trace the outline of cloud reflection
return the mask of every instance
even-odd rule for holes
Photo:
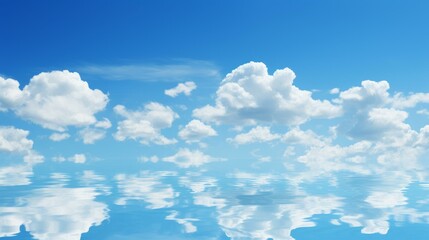
[[[66,188],[58,186],[53,187],[33,190],[27,196],[18,198],[15,206],[0,207],[0,237],[11,236],[20,231],[20,226],[24,225],[27,230],[37,239],[42,240],[79,240],[82,233],[88,232],[91,226],[99,226],[108,216],[108,208],[106,204],[94,200],[100,194],[93,188]]]

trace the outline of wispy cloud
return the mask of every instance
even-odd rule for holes
[[[154,82],[162,81],[163,82],[175,82],[189,80],[211,78],[220,78],[221,75],[216,65],[212,62],[200,60],[191,60],[187,59],[185,60],[175,60],[174,62],[166,64],[149,64],[145,63],[139,64],[111,65],[90,65],[78,68],[78,71],[83,74],[92,75],[108,80],[130,80]]]

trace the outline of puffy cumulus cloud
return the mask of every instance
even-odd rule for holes
[[[19,230],[20,225],[24,225],[27,231],[31,232],[35,239],[46,240],[56,239],[59,240],[76,240],[81,239],[81,234],[89,231],[90,227],[100,225],[104,220],[108,218],[108,208],[106,204],[94,201],[99,194],[94,188],[66,188],[54,186],[56,187],[45,188],[34,190],[28,195],[15,200],[21,204],[17,206],[0,207],[0,237],[14,236]]]
[[[184,140],[189,143],[194,142],[198,142],[202,139],[208,137],[217,135],[217,133],[211,126],[207,125],[200,121],[195,119],[191,121],[184,127],[184,128],[180,130],[178,134],[180,138]]]
[[[70,134],[66,133],[54,133],[49,136],[49,138],[50,140],[58,142],[58,141],[62,141],[70,137]]]
[[[165,157],[161,159],[166,162],[170,162],[175,164],[182,168],[197,167],[198,167],[204,164],[215,161],[220,159],[209,156],[198,150],[193,151],[187,148],[181,148],[177,153],[171,156]]]
[[[165,220],[176,221],[178,224],[183,225],[185,233],[193,233],[197,231],[197,227],[191,222],[198,221],[200,220],[193,218],[178,218],[179,212],[175,211],[171,211],[170,215],[166,216]]]
[[[23,93],[22,92],[19,88],[19,82],[13,79],[8,79],[2,78],[0,75],[0,87],[1,91],[0,96],[0,111],[7,111],[8,109],[12,109],[14,108],[21,103],[23,97]]]
[[[389,100],[389,95],[388,91],[390,87],[389,83],[387,81],[383,81],[377,82],[369,80],[361,81],[361,87],[353,87],[344,91],[340,92],[339,100],[341,104],[345,110],[354,111],[358,112],[369,109],[373,107],[377,107],[385,105]]]
[[[398,93],[391,97],[388,91],[391,85],[386,81],[378,81],[364,80],[359,87],[353,87],[341,92],[338,98],[333,101],[342,106],[343,118],[337,130],[341,133],[356,140],[367,140],[392,145],[399,147],[413,140],[418,133],[412,129],[410,125],[406,123],[409,113],[403,110],[407,108],[413,108],[420,103],[429,103],[429,93],[414,93],[406,96],[402,93]]]
[[[121,197],[115,201],[115,204],[120,205],[126,205],[128,201],[134,200],[137,201],[143,201],[148,203],[147,208],[152,209],[168,208],[174,206],[174,199],[179,196],[179,193],[174,191],[174,190],[170,184],[166,184],[162,182],[165,177],[174,174],[167,172],[143,172],[137,176],[135,175],[119,174],[115,176],[115,180],[117,181],[118,187]]]
[[[24,130],[15,128],[16,127],[8,126],[0,126],[0,151],[13,152],[25,153],[31,150],[33,146],[33,141],[28,139],[29,131]]]
[[[271,133],[270,127],[266,127],[258,126],[256,127],[251,129],[249,132],[236,135],[234,138],[232,138],[226,139],[230,142],[237,144],[245,144],[257,142],[265,142],[272,141],[278,139],[280,139],[281,136],[279,134],[275,134]]]
[[[12,153],[16,153],[23,156],[23,159],[26,164],[33,165],[44,161],[44,157],[39,154],[33,150],[33,141],[27,138],[30,132],[28,131],[10,126],[0,126],[0,152]]]
[[[183,83],[179,83],[176,87],[169,89],[165,90],[164,93],[169,96],[171,97],[175,97],[182,93],[187,96],[189,96],[193,90],[194,90],[198,87],[197,86],[194,82],[190,81]]]
[[[332,118],[340,115],[340,108],[325,100],[314,100],[310,91],[301,90],[293,84],[295,77],[294,72],[288,68],[275,71],[273,75],[269,75],[266,67],[264,63],[250,62],[240,66],[227,75],[216,92],[216,100],[215,105],[208,105],[194,110],[192,115],[206,122],[241,124],[255,124],[258,122],[266,122],[290,125],[299,125],[314,117],[321,118]]]
[[[0,85],[4,85],[7,90],[0,93],[0,105],[3,109],[8,108],[14,111],[18,116],[29,120],[46,128],[58,131],[65,131],[68,126],[84,126],[96,123],[96,118],[94,115],[104,109],[108,101],[108,97],[104,93],[97,89],[94,90],[89,87],[87,82],[83,81],[78,73],[65,70],[61,71],[44,72],[32,77],[28,85],[25,86],[22,91],[19,88],[19,82],[9,79],[8,80],[0,79]]]
[[[174,120],[179,117],[171,108],[155,102],[152,102],[145,105],[143,110],[139,111],[130,111],[121,105],[114,106],[114,112],[126,119],[118,123],[117,131],[114,135],[115,139],[119,141],[123,141],[127,139],[131,139],[139,141],[143,144],[147,144],[152,143],[160,145],[174,144],[178,141],[174,139],[169,139],[160,133],[162,129],[171,127]]]

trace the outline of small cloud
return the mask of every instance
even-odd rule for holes
[[[73,162],[76,163],[80,163],[78,164],[85,163],[86,161],[86,156],[83,154],[75,154],[75,155],[69,158],[68,159],[68,160]]]
[[[54,133],[49,136],[49,139],[56,142],[65,140],[66,139],[70,137],[71,136],[67,133]]]
[[[187,96],[189,96],[193,90],[195,90],[197,87],[195,83],[190,81],[183,83],[179,83],[176,87],[169,89],[165,90],[164,93],[169,96],[174,98],[175,97],[182,93]]]
[[[57,156],[52,158],[53,161],[58,162],[63,162],[67,161],[79,164],[82,164],[86,162],[86,156],[83,154],[76,154],[70,157],[66,158],[62,156]]]
[[[329,93],[332,94],[336,94],[340,93],[340,89],[338,88],[335,88],[331,89]]]
[[[112,125],[109,119],[105,118],[103,120],[96,122],[94,126],[98,128],[108,129],[111,128]]]
[[[249,131],[249,132],[236,135],[233,139],[229,138],[228,141],[237,144],[245,144],[257,142],[266,142],[275,140],[280,138],[281,136],[278,134],[272,134],[269,127],[265,127],[257,126]]]
[[[83,140],[84,144],[92,144],[99,140],[103,139],[105,137],[106,131],[101,129],[91,128],[85,128],[79,131],[80,138],[81,137]]]
[[[420,109],[422,110],[418,110],[417,113],[417,114],[429,116],[429,111],[426,109]]]
[[[207,125],[200,121],[195,119],[191,121],[184,127],[184,128],[180,130],[178,134],[180,138],[186,141],[187,143],[198,142],[202,139],[208,137],[217,135],[217,133],[211,126]]]

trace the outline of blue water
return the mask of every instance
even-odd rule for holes
[[[408,170],[383,171],[377,170],[360,173],[344,170],[327,174],[323,172],[262,170],[244,171],[237,169],[152,170],[143,164],[138,167],[124,168],[125,162],[95,170],[87,166],[76,168],[65,166],[35,167],[24,174],[3,177],[0,181],[0,239],[33,239],[48,240],[101,239],[105,240],[136,239],[293,239],[301,240],[328,239],[426,239],[429,232],[429,184],[421,180],[425,172]]]

